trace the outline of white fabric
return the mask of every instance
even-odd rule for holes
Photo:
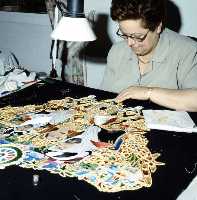
[[[0,96],[5,92],[10,92],[20,88],[22,86],[29,82],[34,81],[36,78],[36,74],[35,72],[31,72],[28,77],[24,71],[25,70],[19,69],[14,69],[13,71],[4,76],[0,76]]]
[[[187,112],[183,111],[179,111],[163,110],[144,110],[142,111],[145,119],[145,122],[148,128],[153,129],[163,130],[179,132],[189,132],[187,133],[193,132],[197,132],[197,128],[196,128],[195,124]]]
[[[7,72],[17,67],[18,67],[18,61],[16,59],[15,55],[11,52],[5,49],[4,50],[0,50],[0,76],[4,75]]]
[[[196,176],[189,185],[186,189],[187,190],[185,190],[178,196],[177,200],[197,200],[197,176]]]

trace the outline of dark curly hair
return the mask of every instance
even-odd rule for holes
[[[116,21],[128,20],[131,19],[135,20],[142,19],[142,23],[143,27],[152,30],[150,31],[154,31],[158,25],[162,22],[164,27],[166,15],[166,0],[112,0],[111,7],[111,18]]]

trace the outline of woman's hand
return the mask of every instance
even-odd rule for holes
[[[117,103],[118,102],[121,102],[127,99],[133,99],[142,100],[146,100],[150,99],[151,94],[152,92],[152,88],[148,87],[138,86],[131,86],[121,92],[120,93],[116,98]]]
[[[145,100],[149,100],[152,92],[152,88],[148,87],[138,86],[130,86],[130,87],[120,92],[120,94],[116,97],[116,101],[119,102],[121,102],[127,99]]]
[[[197,96],[197,89],[178,89],[180,90],[174,89],[170,89],[154,87],[154,88],[149,87],[137,86],[130,86],[130,87],[122,91],[116,98],[116,102],[121,102],[127,99],[145,100],[149,100],[157,104],[167,108],[184,111],[197,112],[197,100],[196,102]]]

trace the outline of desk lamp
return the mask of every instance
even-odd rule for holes
[[[96,39],[96,37],[94,33],[91,28],[89,23],[85,16],[84,11],[84,0],[67,0],[67,7],[65,12],[61,7],[61,3],[56,2],[58,7],[62,13],[63,17],[60,20],[51,34],[51,37],[56,40],[73,41],[92,41]]]
[[[54,40],[57,45],[57,40],[67,41],[72,42],[79,42],[92,41],[96,39],[96,37],[90,26],[89,22],[86,18],[84,12],[84,0],[67,0],[67,4],[66,5],[60,1],[57,0],[56,3],[57,7],[60,11],[63,17],[59,21],[54,28],[53,33],[52,31],[51,36]],[[53,55],[53,63],[56,63],[55,62],[57,52],[56,45],[55,45],[54,44]],[[54,69],[55,64],[53,64],[52,70],[51,73],[51,77],[57,77],[57,74],[55,68]],[[63,81],[64,80],[64,76],[62,76]]]

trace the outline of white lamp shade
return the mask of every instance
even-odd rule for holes
[[[56,40],[73,41],[92,41],[96,39],[96,37],[90,26],[90,25],[87,19],[85,18],[81,18],[67,17],[63,16],[51,34],[51,37]]]

